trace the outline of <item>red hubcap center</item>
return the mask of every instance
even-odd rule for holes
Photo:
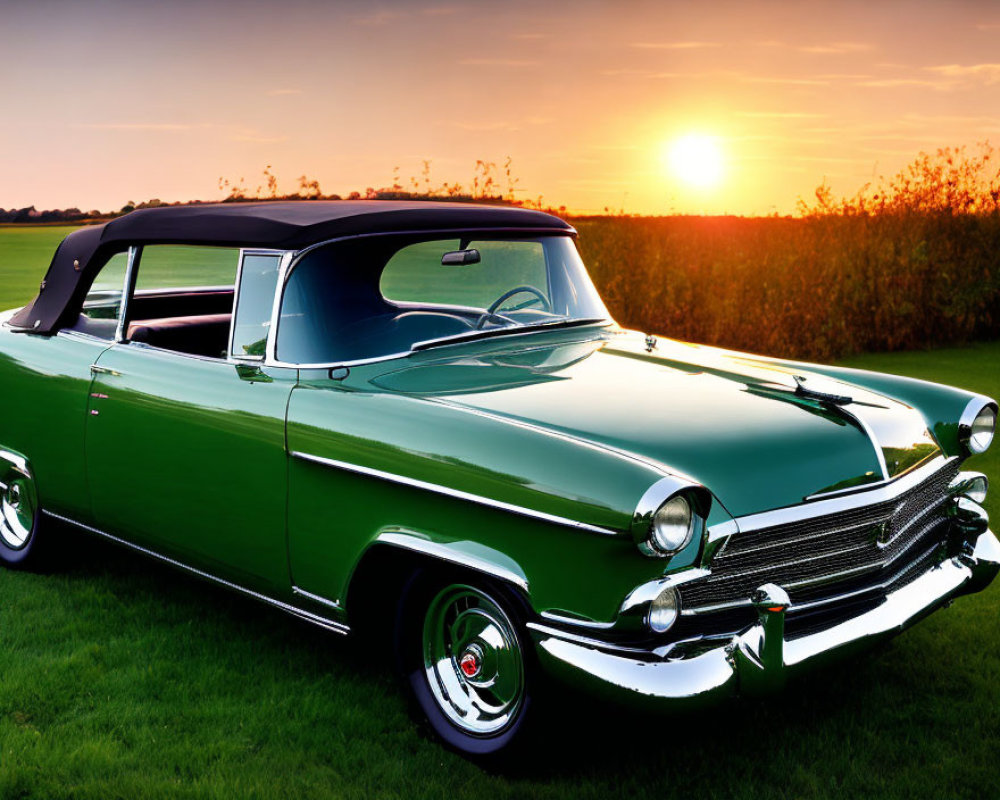
[[[470,652],[463,655],[459,662],[459,666],[465,676],[469,678],[475,677],[480,672],[480,665],[479,660],[475,654]]]

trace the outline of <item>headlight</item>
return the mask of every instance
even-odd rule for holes
[[[986,406],[978,413],[969,429],[968,448],[972,453],[977,454],[985,452],[991,445],[995,431],[997,414],[994,408]]]
[[[647,620],[648,627],[655,633],[663,633],[670,629],[679,616],[680,605],[676,591],[672,588],[667,588],[656,597],[650,604]]]
[[[667,555],[677,552],[687,544],[692,535],[694,516],[690,502],[682,495],[676,495],[661,505],[654,514],[649,540],[650,548],[658,555]]]

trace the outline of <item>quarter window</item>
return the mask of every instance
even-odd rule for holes
[[[249,253],[244,255],[234,319],[231,355],[238,358],[263,358],[265,350],[278,276],[281,256],[276,254],[257,254]]]

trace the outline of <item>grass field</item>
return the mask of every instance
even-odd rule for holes
[[[423,737],[407,715],[401,695],[379,664],[384,658],[358,652],[352,644],[83,536],[69,542],[60,566],[50,575],[0,572],[0,799],[12,798],[402,798],[670,798],[989,798],[1000,790],[1000,654],[1000,585],[942,611],[874,653],[801,679],[769,700],[737,702],[695,717],[640,718],[609,709],[563,701],[554,707],[529,756],[500,773],[487,773]],[[1000,342],[958,349],[857,357],[849,364],[943,381],[995,396],[1000,395]],[[30,248],[19,231],[0,231],[0,308],[28,300],[49,256],[12,274],[13,250]],[[1000,519],[1000,445],[977,465],[989,473],[995,488],[988,508]]]

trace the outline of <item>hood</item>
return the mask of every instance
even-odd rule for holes
[[[417,395],[433,402],[545,428],[627,452],[705,485],[734,517],[797,504],[814,495],[874,483],[900,473],[939,453],[922,416],[910,406],[859,387],[742,354],[661,339],[649,353],[642,335],[626,332],[587,341],[506,344],[497,340],[489,346],[450,348],[429,360],[372,376],[371,383],[386,391]]]

